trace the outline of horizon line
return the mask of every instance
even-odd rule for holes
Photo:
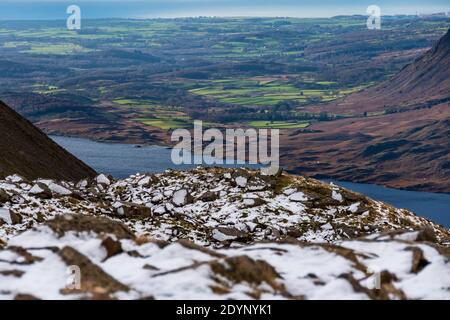
[[[190,16],[159,17],[115,17],[83,18],[83,20],[156,20],[164,20],[187,19],[199,19],[203,18],[214,19],[224,18],[229,19],[295,19],[331,19],[341,17],[368,17],[371,15],[365,14],[338,14],[340,15],[328,16],[312,16],[308,17],[290,16],[242,16],[231,15],[229,16],[214,15],[210,16],[206,15]],[[440,11],[442,12],[407,14],[409,13],[387,14],[381,16],[383,17],[426,17],[435,16],[441,14],[445,17],[450,18],[450,12]],[[46,18],[24,19],[9,19],[0,18],[0,21],[66,21],[66,18],[50,19]]]

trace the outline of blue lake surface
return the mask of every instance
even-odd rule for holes
[[[103,143],[85,139],[68,137],[50,136],[54,141],[93,168],[98,172],[110,174],[116,178],[124,178],[137,173],[157,173],[162,172],[167,169],[185,170],[197,167],[200,164],[184,165],[176,165],[172,162],[171,157],[172,149],[160,146],[140,146],[129,144]],[[220,165],[226,167],[240,167],[240,165]],[[247,165],[247,167],[259,168],[259,165]]]
[[[52,136],[51,138],[67,150],[99,172],[110,174],[117,178],[123,178],[136,173],[150,172],[157,173],[169,168],[183,170],[196,167],[198,165],[174,165],[171,160],[171,149],[158,146],[146,146],[138,149],[135,145],[125,144],[120,144],[100,143],[85,139]],[[332,181],[336,184],[346,188],[366,195],[372,198],[391,204],[396,207],[408,209],[437,223],[450,227],[450,194],[443,194],[398,190],[375,185],[354,183],[337,181]]]

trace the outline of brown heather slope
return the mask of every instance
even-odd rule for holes
[[[292,130],[284,134],[282,138],[281,162],[292,172],[357,182],[381,184],[392,187],[425,191],[450,193],[450,30],[433,48],[386,82],[350,96],[343,100],[309,109],[354,116],[345,119],[319,123],[305,130]],[[366,111],[370,116],[362,116]]]
[[[13,174],[19,174],[28,179],[43,178],[48,178],[68,180],[77,180],[87,177],[91,177],[95,175],[95,171],[69,153],[54,142],[41,131],[1,101],[0,103],[0,178]]]

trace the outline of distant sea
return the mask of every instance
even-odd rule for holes
[[[339,15],[349,15],[356,14],[365,15],[367,6],[375,4],[380,6],[383,15],[446,12],[450,12],[450,0],[393,0],[280,0],[275,1],[261,0],[143,0],[139,1],[107,0],[49,0],[45,1],[19,0],[0,0],[0,20],[52,20],[67,19],[66,8],[72,4],[78,5],[81,9],[82,18],[90,19],[101,18],[162,18],[212,16],[229,16],[312,17],[329,17]]]

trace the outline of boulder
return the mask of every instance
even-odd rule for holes
[[[78,233],[85,232],[93,232],[99,234],[113,235],[118,239],[134,239],[134,235],[125,225],[120,222],[112,220],[110,218],[85,215],[61,215],[44,223],[46,225],[61,237],[67,232],[73,231]]]
[[[137,183],[137,185],[143,187],[147,188],[152,186],[154,184],[158,182],[158,178],[154,175],[152,174],[142,177]]]
[[[5,190],[1,189],[0,190],[0,204],[3,204],[9,201],[10,200],[10,196]]]
[[[22,215],[13,211],[10,211],[10,214],[11,224],[15,225],[17,224],[21,224],[23,222],[23,218]]]
[[[221,261],[213,261],[209,263],[213,273],[221,276],[229,280],[234,283],[238,283],[245,282],[254,285],[260,285],[264,283],[270,286],[277,291],[284,293],[285,289],[283,285],[279,283],[281,277],[272,265],[262,260],[256,260],[244,255],[242,256],[227,257]]]
[[[103,240],[101,245],[105,248],[106,254],[106,256],[104,260],[108,260],[107,259],[123,252],[122,245],[121,247],[121,242],[112,238],[108,236]]]
[[[218,192],[214,192],[208,191],[199,196],[198,200],[205,202],[211,202],[217,200],[219,198],[219,194]]]
[[[95,179],[95,180],[99,185],[108,186],[110,185],[112,180],[113,180],[111,176],[107,176],[104,174],[99,174]]]
[[[174,193],[172,199],[172,203],[177,207],[181,207],[185,205],[193,202],[193,199],[189,192],[185,189],[182,189],[175,192]]]
[[[12,224],[10,213],[10,209],[0,208],[0,225],[7,224]]]
[[[23,220],[22,216],[18,213],[15,212],[8,209],[0,208],[0,225],[4,224],[8,224],[13,225],[20,224],[24,221]]]
[[[52,193],[50,189],[46,184],[39,182],[38,182],[29,190],[29,194],[37,197],[43,199],[50,199],[53,197]]]
[[[151,200],[151,201],[153,204],[157,204],[161,203],[164,198],[162,194],[161,193],[157,193],[159,194],[154,195]]]
[[[83,179],[81,180],[76,184],[76,188],[78,189],[82,189],[82,190],[87,188],[87,187],[91,185],[91,182],[87,179]]]
[[[68,188],[60,184],[53,182],[49,184],[48,187],[51,191],[54,196],[67,196],[72,195],[73,192]]]
[[[164,205],[161,205],[157,206],[157,207],[153,209],[153,214],[160,216],[161,215],[165,214],[167,211],[165,206]]]
[[[214,229],[211,236],[215,240],[221,242],[228,241],[232,241],[240,239],[247,237],[247,233],[232,227],[219,227],[215,229]]]
[[[118,216],[125,218],[147,218],[152,216],[152,212],[150,208],[143,205],[133,203],[125,202],[115,203],[115,211]]]
[[[129,291],[129,288],[108,274],[101,268],[95,264],[87,257],[72,247],[66,246],[58,252],[59,257],[69,266],[75,265],[79,267],[82,272],[80,287],[74,289],[62,288],[60,293],[68,294],[91,293],[94,297],[103,298],[109,298],[112,293],[120,291]]]
[[[243,199],[243,206],[246,208],[250,208],[260,206],[266,204],[266,201],[258,197],[254,198],[247,198]]]
[[[302,192],[296,192],[292,194],[291,194],[288,199],[291,201],[296,202],[304,202],[308,200],[307,196]]]
[[[244,176],[239,176],[235,178],[235,182],[237,186],[241,188],[245,188],[247,185],[248,179]]]

